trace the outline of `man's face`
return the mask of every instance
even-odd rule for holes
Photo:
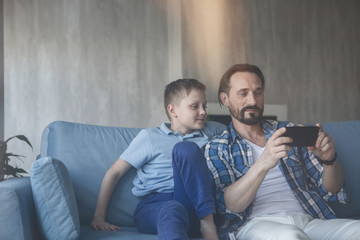
[[[224,105],[228,107],[231,115],[233,118],[244,124],[251,125],[255,125],[259,123],[262,117],[264,108],[264,90],[260,78],[256,74],[248,72],[236,72],[230,79],[230,89],[228,95],[223,95],[223,101]]]

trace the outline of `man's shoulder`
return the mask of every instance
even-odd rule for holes
[[[209,140],[208,145],[212,146],[215,145],[221,145],[225,146],[229,145],[232,141],[232,137],[230,132],[228,128],[224,130],[218,135],[214,136]]]

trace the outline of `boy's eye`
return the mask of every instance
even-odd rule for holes
[[[194,109],[198,108],[198,105],[192,105],[190,106]]]

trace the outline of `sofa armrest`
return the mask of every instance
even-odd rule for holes
[[[33,199],[30,181],[30,177],[24,177],[20,178],[14,178],[0,182],[0,239],[25,239],[23,240],[41,239],[37,222],[36,212]]]

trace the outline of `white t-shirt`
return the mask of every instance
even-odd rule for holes
[[[252,211],[249,217],[249,219],[256,217],[271,216],[284,216],[293,215],[301,213],[306,213],[300,203],[296,198],[280,169],[277,164],[275,167],[269,170],[258,190],[254,199]],[[249,141],[245,140],[247,144],[251,147],[252,151],[252,155],[254,163],[259,159],[263,152],[265,148],[262,148]]]

